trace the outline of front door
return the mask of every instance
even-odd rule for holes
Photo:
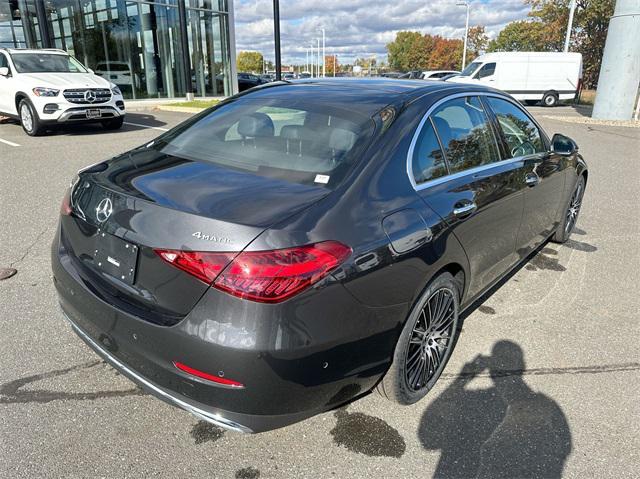
[[[524,161],[504,161],[500,152],[495,131],[483,104],[476,95],[450,99],[436,108],[425,123],[413,150],[413,173],[416,189],[427,205],[441,216],[450,226],[466,252],[469,262],[471,275],[468,297],[472,297],[492,283],[514,264],[517,258],[515,253],[517,236],[524,208]]]
[[[508,100],[490,96],[485,99],[495,116],[506,147],[512,157],[522,158],[524,165],[524,179],[526,186],[523,220],[518,236],[518,252],[521,258],[525,257],[546,240],[556,228],[558,210],[564,187],[564,162],[562,157],[549,152],[547,143],[537,125],[523,109]]]
[[[0,75],[0,112],[16,114],[15,107],[13,104],[14,94],[15,93],[12,86],[13,80],[11,76],[4,76]],[[0,68],[5,67],[10,69],[8,60],[4,53],[0,53]]]

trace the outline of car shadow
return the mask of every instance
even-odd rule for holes
[[[423,447],[427,450],[441,452],[434,477],[443,478],[533,477],[560,478],[567,458],[573,448],[569,424],[560,406],[550,397],[529,387],[523,377],[526,368],[523,351],[516,343],[509,341],[498,341],[493,347],[491,356],[479,356],[465,365],[448,386],[425,410],[421,419],[418,436]],[[492,386],[481,389],[470,387],[470,383],[477,377],[490,378]]]

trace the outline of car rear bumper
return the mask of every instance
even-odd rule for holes
[[[88,345],[126,376],[157,397],[190,412],[199,418],[228,429],[245,432],[260,432],[286,426],[338,406],[371,390],[389,365],[389,345],[395,335],[393,327],[377,332],[376,316],[366,310],[355,309],[354,300],[340,284],[336,283],[305,299],[303,304],[288,304],[288,310],[277,309],[273,306],[247,302],[210,288],[191,312],[177,324],[168,327],[154,324],[111,304],[101,296],[74,257],[66,251],[61,241],[60,228],[52,246],[52,270],[61,308],[77,333]],[[175,360],[205,372],[241,382],[245,388],[232,388],[192,376],[176,368]],[[364,337],[354,338],[344,331],[347,322],[369,326]],[[318,312],[329,304],[332,312]],[[340,318],[333,313],[337,310],[345,311]],[[396,318],[395,310],[388,315]]]
[[[232,420],[229,416],[238,416],[226,411],[214,411],[206,409],[201,405],[195,404],[185,398],[163,388],[129,367],[101,346],[95,341],[75,323],[69,317],[63,310],[63,314],[70,324],[75,333],[92,349],[112,366],[146,391],[158,398],[168,403],[178,407],[208,422],[224,428],[238,432],[247,433],[253,432],[250,428]],[[237,418],[244,421],[250,422],[249,418]]]

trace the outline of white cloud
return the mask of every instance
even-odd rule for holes
[[[282,55],[284,63],[304,63],[306,51],[321,35],[320,28],[326,28],[326,54],[338,54],[339,61],[346,63],[352,61],[358,56],[375,54],[379,59],[386,57],[386,44],[394,39],[397,31],[412,30],[439,35],[449,38],[462,38],[464,34],[465,16],[465,7],[456,6],[456,0],[333,0],[311,1],[280,0]],[[258,50],[271,61],[274,57],[272,0],[235,0],[236,37],[237,50]],[[526,18],[529,9],[522,0],[471,0],[470,15],[470,25],[484,25],[490,37],[494,37],[508,22]]]

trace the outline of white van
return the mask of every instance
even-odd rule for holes
[[[579,53],[533,52],[500,52],[481,55],[465,68],[460,75],[446,80],[451,82],[472,83],[481,83],[504,91],[511,94],[515,99],[530,103],[540,101],[546,106],[555,106],[559,100],[570,100],[576,96],[581,86],[582,72],[582,57]]]

